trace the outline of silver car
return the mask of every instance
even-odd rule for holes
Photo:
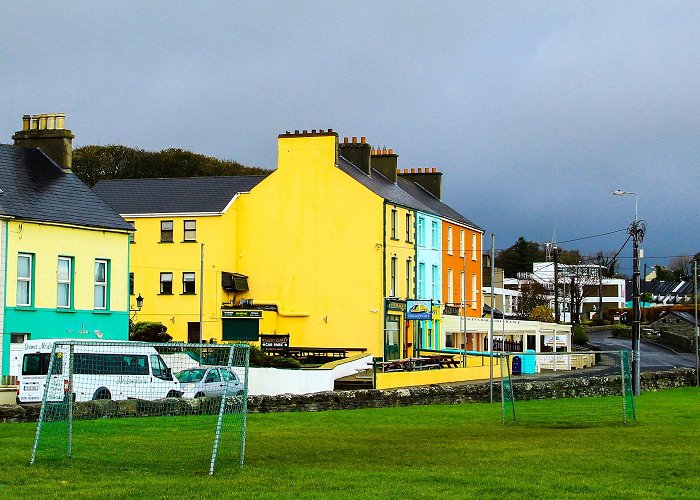
[[[196,398],[212,396],[220,396],[224,394],[240,396],[244,394],[244,386],[234,371],[225,366],[198,366],[200,367],[183,370],[174,375],[180,383],[180,389],[183,393],[182,398]]]

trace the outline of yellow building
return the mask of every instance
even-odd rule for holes
[[[137,296],[143,297],[143,306],[133,321],[150,321],[163,323],[174,340],[200,342],[200,310],[202,325],[202,340],[222,340],[222,303],[231,301],[234,287],[245,287],[245,277],[236,276],[237,212],[240,195],[259,183],[265,176],[238,176],[158,179],[107,180],[97,183],[93,189],[131,224],[135,230],[131,238],[130,295],[135,306]],[[239,325],[254,323],[256,330],[253,336],[257,339],[257,319],[250,321],[244,319]]]
[[[0,292],[2,299],[0,356],[2,375],[18,375],[20,371],[20,355],[24,341],[56,338],[128,340],[128,279],[129,225],[71,172],[72,142],[73,134],[64,127],[64,115],[48,114],[23,117],[23,129],[14,134],[15,145],[0,145],[0,183],[2,190],[0,206]]]

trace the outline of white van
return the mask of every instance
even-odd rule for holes
[[[181,396],[180,384],[154,347],[138,342],[117,343],[104,340],[94,340],[87,343],[74,345],[73,368],[73,401],[85,401],[100,399],[125,400],[131,398],[150,400]],[[55,343],[75,341],[75,339],[26,340],[23,347],[21,369],[17,389],[17,403],[41,402],[43,395],[52,350]],[[49,402],[65,400],[69,391],[69,345],[58,345],[57,350],[57,364],[53,367],[48,397]]]

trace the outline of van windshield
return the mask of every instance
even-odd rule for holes
[[[22,375],[47,375],[50,361],[51,353],[34,353],[32,354],[25,354],[23,358]],[[58,352],[56,361],[52,371],[54,375],[62,374],[62,363],[61,354],[63,353]]]

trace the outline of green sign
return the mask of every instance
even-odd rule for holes
[[[406,303],[404,302],[399,301],[387,300],[386,307],[387,310],[392,310],[405,312],[406,310]]]

